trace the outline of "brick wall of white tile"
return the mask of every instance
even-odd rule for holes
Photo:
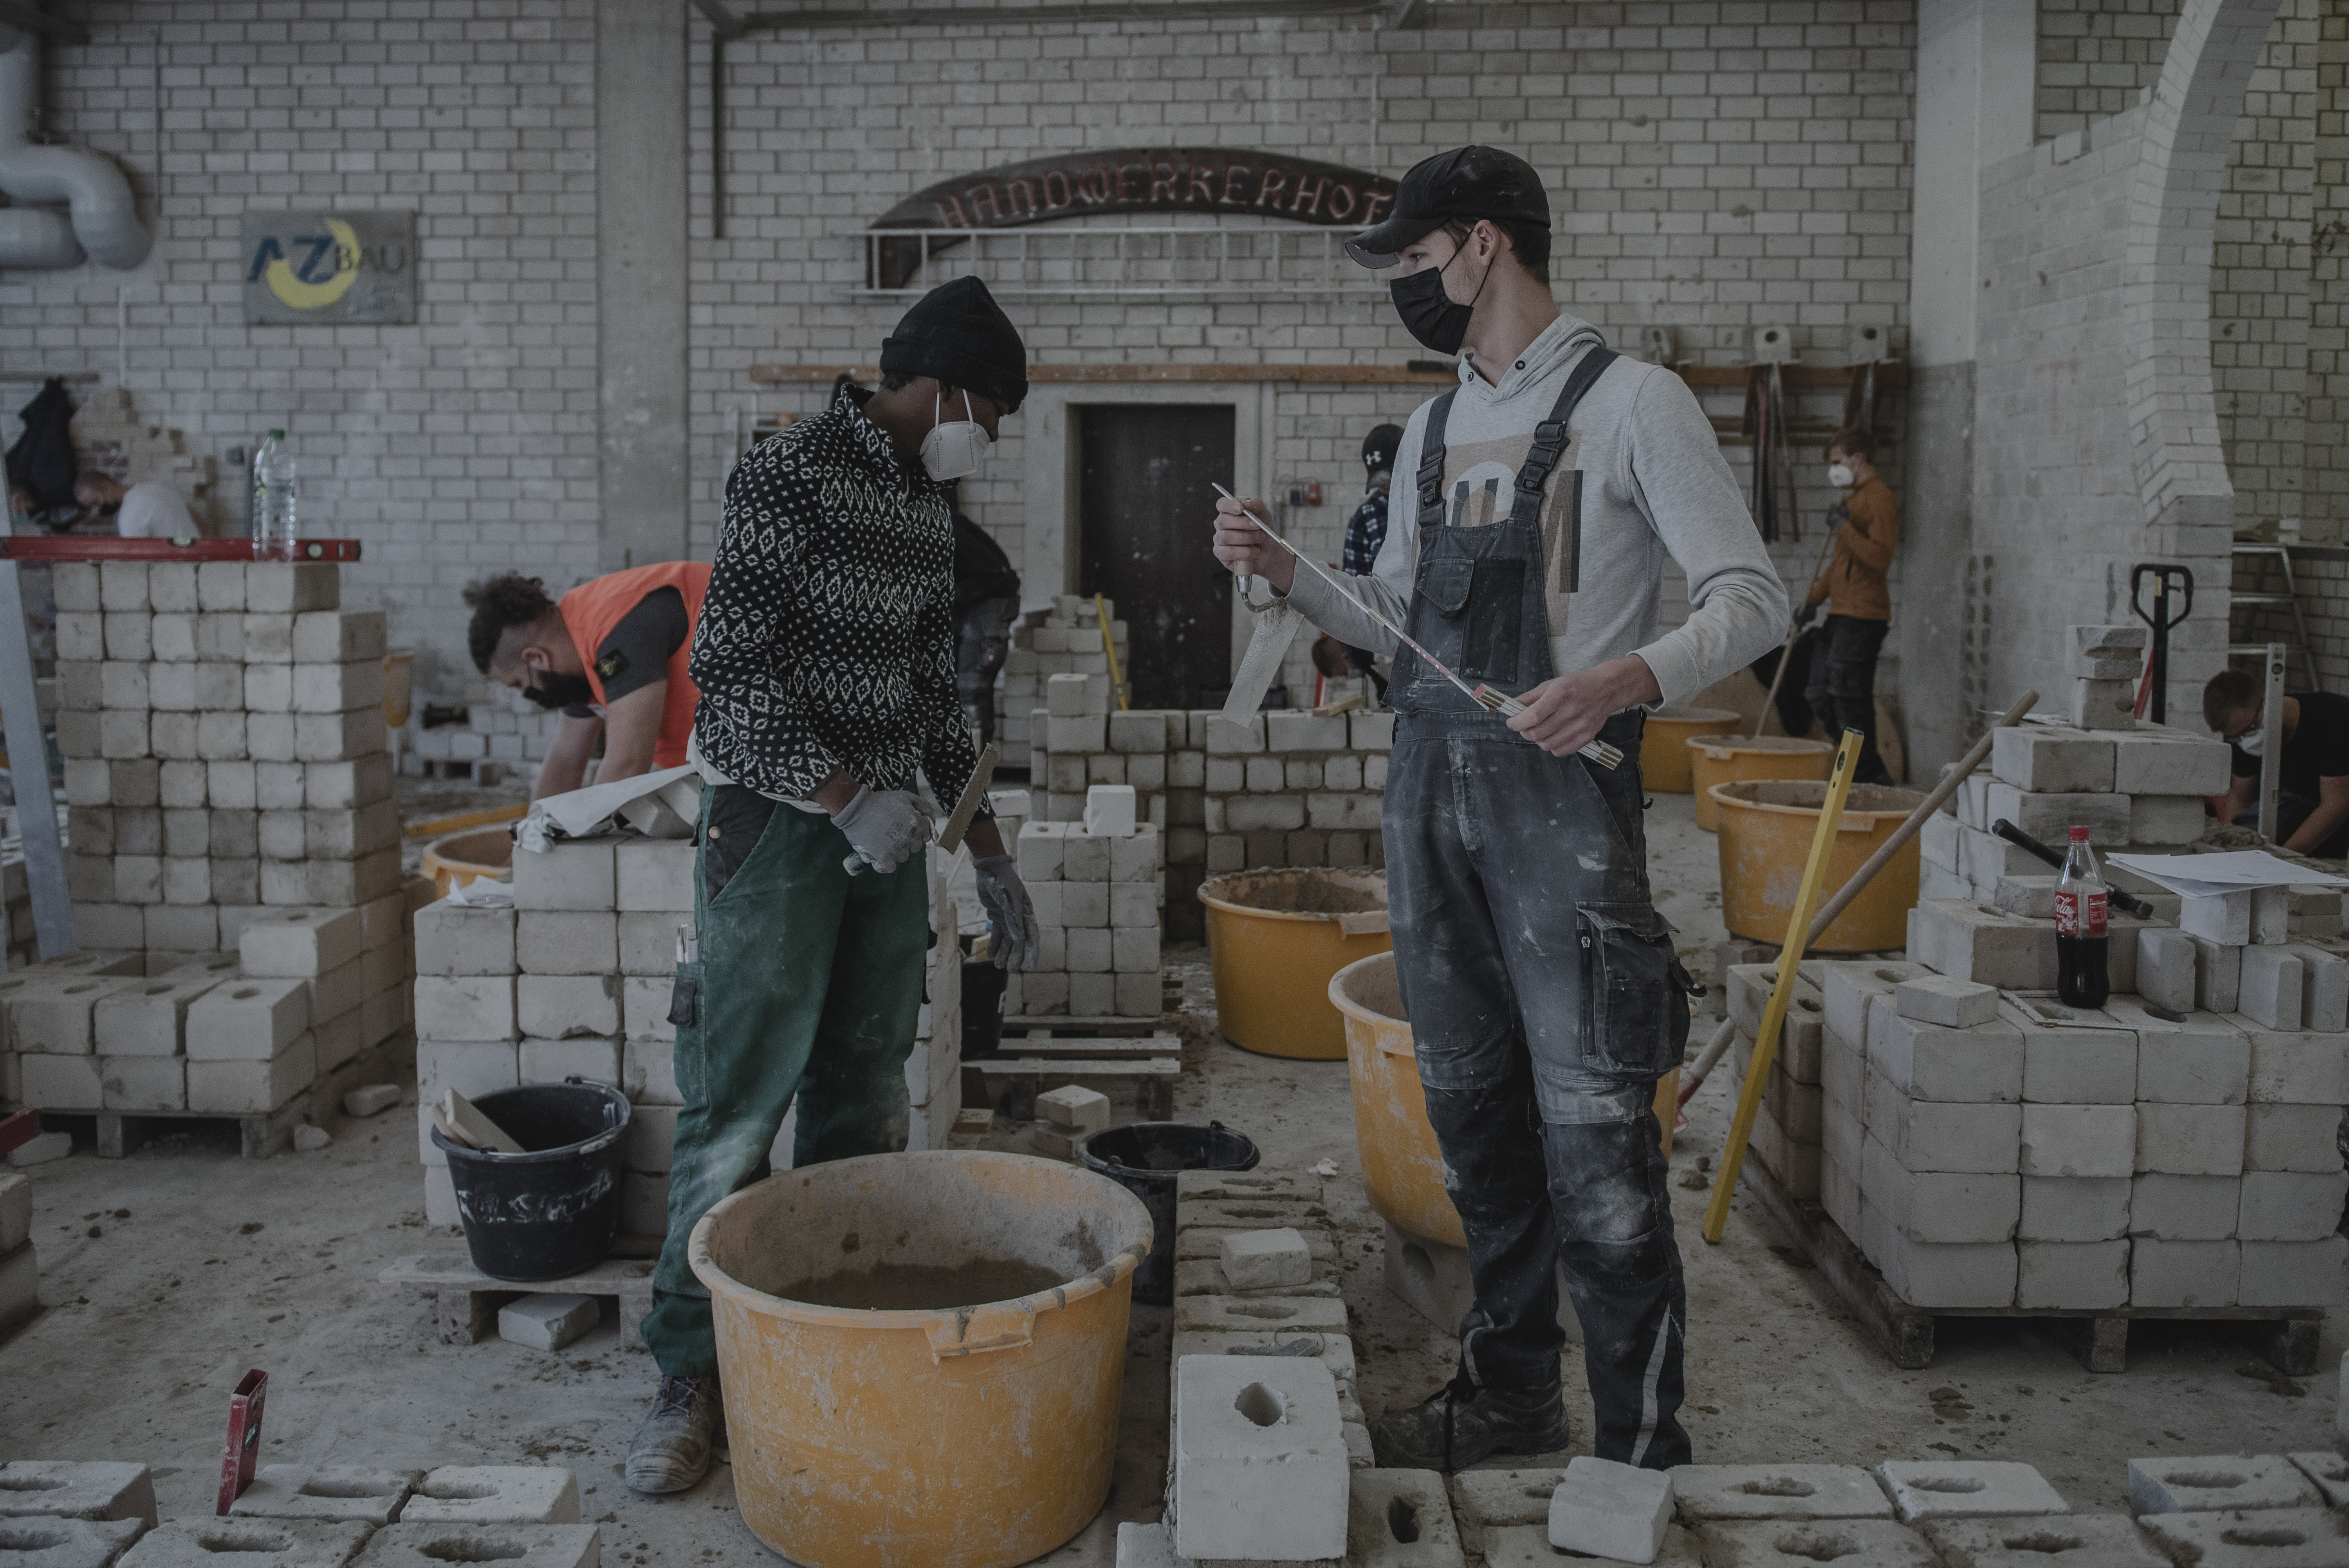
[[[1397,172],[1424,154],[1472,139],[1516,148],[1543,170],[1558,212],[1555,269],[1561,302],[1632,346],[1642,325],[1674,326],[1685,358],[1735,364],[1754,325],[1789,324],[1806,359],[1838,364],[1852,326],[1875,324],[1904,351],[1914,8],[1899,0],[1479,7],[1475,26],[1406,32],[1337,19],[754,36],[730,48],[729,237],[711,240],[706,30],[697,17],[692,58],[692,516],[695,554],[710,551],[739,431],[761,414],[812,410],[822,388],[754,387],[752,362],[869,363],[904,303],[855,298],[859,229],[905,193],[945,174],[1073,147],[1177,142],[1264,147]],[[580,0],[93,0],[91,45],[61,46],[53,71],[57,130],[123,160],[160,223],[154,256],[141,269],[0,274],[0,369],[94,370],[129,388],[140,413],[215,454],[283,423],[303,464],[305,513],[367,546],[347,579],[351,601],[388,610],[395,641],[419,646],[419,697],[479,689],[462,653],[461,584],[486,571],[523,566],[562,588],[595,569],[594,8]],[[1395,362],[1418,356],[1373,280],[1341,275],[1349,294],[1310,300],[1017,299],[1009,306],[1038,360]],[[414,327],[249,327],[242,320],[237,231],[245,208],[326,205],[419,211],[420,318]],[[1331,555],[1358,484],[1354,450],[1368,425],[1409,413],[1413,393],[1285,388],[1276,397],[1269,478],[1325,486],[1302,540]],[[1025,527],[1017,420],[967,500],[1018,561]],[[1776,551],[1790,579],[1807,573],[1828,496],[1816,455],[1804,456],[1806,537]],[[1663,593],[1667,623],[1685,614],[1675,582]]]
[[[2038,14],[2035,139],[2044,141],[2136,106],[2160,77],[2164,57],[2181,6],[2181,0],[2039,0]]]

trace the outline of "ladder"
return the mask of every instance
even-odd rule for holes
[[[2288,546],[2276,543],[2237,542],[2231,546],[2235,561],[2272,562],[2281,573],[2283,587],[2282,593],[2233,593],[2230,598],[2230,643],[2227,652],[2230,657],[2265,659],[2269,645],[2265,642],[2236,642],[2233,637],[2232,613],[2238,610],[2260,609],[2289,611],[2293,634],[2285,645],[2297,655],[2305,671],[2310,690],[2322,691],[2323,686],[2313,658],[2312,645],[2298,594]]]

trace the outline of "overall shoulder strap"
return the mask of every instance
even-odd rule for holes
[[[1416,478],[1418,505],[1417,526],[1423,531],[1442,524],[1444,512],[1443,479],[1447,450],[1444,434],[1449,414],[1457,389],[1445,392],[1433,401],[1424,428]]]
[[[1568,425],[1577,406],[1619,356],[1604,346],[1594,346],[1582,356],[1568,377],[1547,419],[1538,425],[1525,463],[1516,476],[1511,521],[1532,525],[1537,522],[1543,492],[1550,475],[1563,454],[1568,435]]]

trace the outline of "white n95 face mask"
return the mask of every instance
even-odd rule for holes
[[[2236,738],[2234,744],[2248,756],[2256,758],[2263,755],[2265,740],[2264,727],[2246,731]]]
[[[1845,464],[1838,463],[1828,466],[1827,475],[1830,485],[1839,489],[1847,489],[1853,484],[1855,477],[1852,469]]]
[[[923,439],[920,453],[925,470],[933,480],[946,482],[970,475],[980,466],[991,440],[984,428],[969,417],[971,410],[968,394],[965,390],[966,419],[956,421],[938,420],[939,405],[934,401],[934,428]]]

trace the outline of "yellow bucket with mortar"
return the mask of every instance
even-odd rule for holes
[[[1696,825],[1707,831],[1718,830],[1719,812],[1711,792],[1715,785],[1755,779],[1826,779],[1832,769],[1835,747],[1828,741],[1775,736],[1721,735],[1692,738],[1685,742],[1690,759]]]
[[[1214,879],[1198,888],[1205,907],[1220,1030],[1233,1043],[1251,1052],[1294,1058],[1340,1060],[1349,1056],[1345,1026],[1324,989],[1337,972],[1352,962],[1392,948],[1384,878],[1376,874],[1315,868],[1244,872]]]
[[[1358,1145],[1369,1200],[1382,1218],[1413,1235],[1455,1247],[1466,1245],[1461,1220],[1444,1186],[1442,1159],[1416,1068],[1413,1036],[1401,998],[1394,955],[1391,951],[1357,961],[1339,972],[1330,982],[1329,999],[1343,1020]],[[1654,1105],[1667,1157],[1671,1150],[1680,1075],[1677,1067],[1658,1084]]]
[[[688,1261],[710,1293],[736,1499],[746,1524],[768,1547],[806,1568],[1009,1568],[1050,1553],[1083,1530],[1107,1501],[1114,1464],[1133,1271],[1151,1248],[1154,1224],[1142,1201],[1109,1178],[1051,1160],[993,1152],[943,1150],[850,1158],[779,1174],[723,1199],[694,1227]]]
[[[1719,847],[1723,923],[1731,934],[1753,940],[1783,943],[1828,785],[1819,781],[1763,780],[1718,785],[1711,793],[1720,815]],[[1810,951],[1835,953],[1871,952],[1906,947],[1908,913],[1918,903],[1920,872],[1920,844],[1913,837],[1822,934]],[[1822,899],[1832,896],[1891,835],[1925,798],[1919,792],[1889,786],[1853,785],[1835,839],[1822,886]]]
[[[457,887],[480,879],[502,880],[512,875],[513,844],[511,833],[502,827],[454,834],[428,843],[422,857],[422,873],[434,879],[439,897],[445,898]]]
[[[1733,710],[1687,707],[1666,707],[1647,717],[1641,740],[1640,759],[1642,783],[1649,791],[1660,793],[1692,793],[1693,785],[1688,741],[1691,738],[1724,735],[1739,729],[1745,720]]]

